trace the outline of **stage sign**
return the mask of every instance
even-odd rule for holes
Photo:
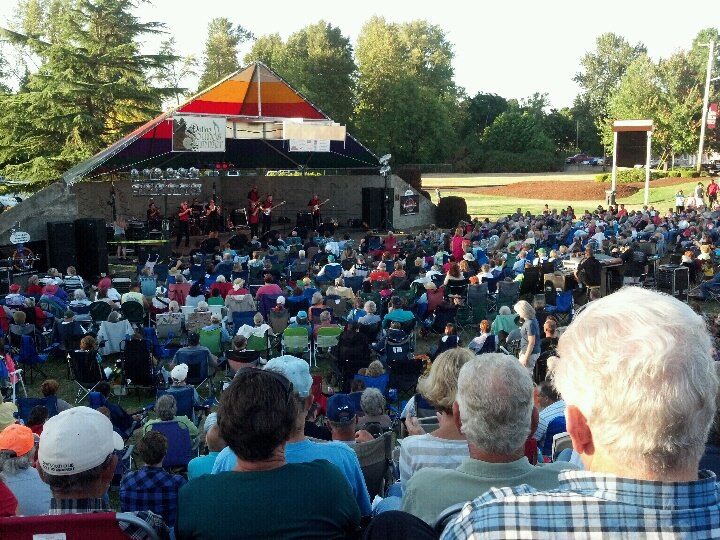
[[[291,139],[289,142],[289,152],[330,152],[330,140],[296,139]]]
[[[415,194],[411,195],[402,195],[400,198],[400,215],[413,215],[418,213],[419,203],[419,195]]]
[[[715,129],[716,125],[718,110],[718,103],[711,103],[708,110],[707,119],[707,127],[710,129]]]
[[[172,142],[172,152],[225,152],[226,118],[220,117],[177,116],[172,118],[173,135]]]

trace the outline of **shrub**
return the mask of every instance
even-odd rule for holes
[[[679,170],[668,170],[667,173],[667,177],[670,178],[680,178],[682,172]]]
[[[609,180],[610,178],[610,174],[608,173],[601,173],[596,175],[595,176],[595,181],[598,182],[604,182]]]
[[[441,198],[437,208],[437,217],[436,221],[438,226],[442,228],[451,228],[456,226],[460,220],[471,221],[467,209],[467,204],[464,198],[456,196],[448,196]]]
[[[700,175],[697,171],[693,170],[682,170],[680,176],[682,178],[698,178]]]

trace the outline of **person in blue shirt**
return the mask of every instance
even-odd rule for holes
[[[216,460],[220,453],[227,445],[220,434],[217,422],[217,413],[210,413],[204,421],[205,440],[209,450],[207,455],[195,457],[188,463],[188,481],[206,474],[211,474]]]

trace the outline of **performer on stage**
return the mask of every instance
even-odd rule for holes
[[[148,230],[151,231],[155,230],[157,231],[161,230],[162,218],[159,211],[154,202],[150,201],[147,212]]]
[[[192,210],[188,205],[187,201],[183,201],[178,212],[178,224],[176,246],[176,250],[180,245],[182,237],[185,236],[185,248],[189,247],[190,234],[189,225],[190,215]]]
[[[321,202],[317,194],[314,194],[307,206],[308,206],[312,214],[312,226],[314,230],[317,230],[321,222],[321,217],[320,208]]]
[[[206,233],[214,232],[218,232],[221,228],[222,224],[222,220],[221,211],[220,207],[215,205],[215,201],[211,199],[207,206],[206,213]]]
[[[248,214],[248,224],[250,228],[250,240],[254,237],[259,237],[259,228],[260,216],[262,212],[262,204],[258,201],[257,201],[251,205]]]
[[[247,196],[248,202],[248,211],[252,211],[253,207],[256,206],[260,199],[259,193],[258,193],[256,184],[255,186],[254,184],[250,192],[249,191]]]
[[[273,205],[273,199],[272,195],[268,195],[262,205],[262,212],[263,210],[262,219],[262,234],[266,233],[270,230],[271,222],[271,217]]]

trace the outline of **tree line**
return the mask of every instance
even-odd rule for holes
[[[596,48],[582,56],[576,78],[581,90],[571,107],[551,110],[547,94],[540,92],[519,100],[482,92],[471,96],[454,82],[453,45],[442,28],[422,19],[397,25],[377,16],[366,21],[354,45],[340,29],[323,20],[299,30],[284,40],[279,34],[258,36],[225,16],[210,21],[202,56],[178,56],[173,37],[164,40],[156,54],[144,54],[139,43],[148,35],[166,31],[162,22],[143,22],[133,15],[136,0],[19,0],[12,28],[0,29],[0,69],[0,174],[17,179],[49,182],[80,161],[96,153],[160,113],[253,61],[261,60],[333,119],[348,126],[349,131],[378,155],[392,153],[394,165],[450,163],[455,171],[528,171],[557,169],[568,154],[580,151],[601,155],[612,143],[612,119],[652,118],[656,121],[655,151],[667,158],[697,148],[707,53],[701,44],[718,38],[717,28],[701,30],[688,49],[675,52],[670,58],[652,61],[641,43],[633,45],[611,32],[597,37]],[[709,148],[718,148],[717,130],[709,135]],[[244,44],[251,45],[241,64],[240,51]],[[187,87],[197,77],[198,88]]]

